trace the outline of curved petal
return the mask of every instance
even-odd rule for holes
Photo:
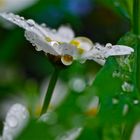
[[[28,111],[23,105],[19,104],[14,104],[10,109],[7,114],[6,119],[4,125],[3,133],[2,135],[2,139],[7,140],[15,138],[25,126],[26,125],[29,118],[29,113]]]
[[[123,55],[128,55],[132,53],[133,51],[134,53],[134,49],[130,47],[123,45],[114,45],[110,48],[106,49],[106,50],[105,54],[104,54],[106,58],[110,56],[114,56]]]
[[[24,18],[17,15],[15,15],[11,13],[7,14],[9,13],[0,13],[0,16],[9,21],[13,23],[26,30],[25,35],[26,33],[26,38],[32,43],[37,46],[39,46],[42,48],[40,49],[46,52],[44,53],[49,53],[54,55],[58,55],[58,54],[55,49],[55,48],[50,45],[48,39],[47,41],[47,36],[46,32],[41,26],[36,23],[31,19],[25,20]]]
[[[72,29],[68,26],[60,26],[58,29],[58,30],[47,28],[49,27],[43,26],[42,26],[45,31],[46,31],[46,35],[48,35],[48,36],[51,40],[55,40],[59,42],[63,42],[68,43],[73,39],[75,35]]]

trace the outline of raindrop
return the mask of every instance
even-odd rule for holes
[[[24,21],[24,17],[20,17],[22,21],[23,19]]]
[[[41,24],[42,27],[46,27],[46,24],[44,23]]]
[[[120,72],[116,70],[116,71],[113,72],[112,76],[113,78],[117,77],[121,77],[121,73]]]
[[[68,66],[72,64],[73,62],[73,57],[69,55],[65,55],[61,57],[61,61],[64,65]]]
[[[124,82],[122,85],[122,90],[125,92],[132,92],[134,90],[134,86],[131,84],[127,82]]]
[[[41,51],[42,50],[41,47],[37,46],[34,44],[36,47],[35,46],[36,51]]]
[[[34,26],[35,24],[34,20],[30,19],[28,19],[27,22],[30,26]]]
[[[56,47],[60,46],[59,45],[59,43],[55,41],[51,41],[51,44],[50,42],[51,46]]]
[[[112,47],[112,44],[111,43],[107,43],[105,47],[109,49],[113,48]]]
[[[8,126],[13,128],[18,126],[18,122],[16,117],[14,116],[9,116],[7,119],[7,124],[10,125]]]

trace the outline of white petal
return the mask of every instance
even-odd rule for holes
[[[115,45],[111,46],[113,45],[109,43],[104,47],[104,46],[97,43],[94,46],[94,48],[92,50],[88,51],[82,55],[81,59],[88,60],[86,59],[91,60],[93,60],[99,64],[102,65],[104,65],[106,61],[106,57],[107,58],[110,56],[127,55],[128,55],[132,53],[133,51],[134,53],[134,49],[127,46],[121,45]]]
[[[34,44],[38,47],[39,46],[42,48],[40,49],[46,52],[44,53],[49,53],[54,55],[58,55],[58,54],[55,50],[55,48],[54,48],[48,43],[46,39],[47,38],[46,31],[41,27],[43,26],[41,26],[36,23],[31,19],[25,20],[24,18],[17,15],[15,15],[11,13],[7,14],[8,13],[0,13],[0,16],[9,21],[13,23],[26,30],[26,37],[30,42]]]
[[[39,0],[0,0],[0,12],[12,12],[10,11],[15,12],[17,12],[23,10],[23,9],[28,7],[32,5],[33,4]]]
[[[77,59],[78,54],[78,50],[77,47],[73,46],[72,45],[67,43],[64,43],[60,45],[60,49],[61,53],[62,56],[66,55],[70,55],[71,56],[75,58],[73,59]]]
[[[133,132],[131,136],[131,140],[138,140],[140,137],[140,123],[136,124],[136,125],[133,130]]]
[[[130,47],[123,45],[113,45],[112,47],[106,50],[105,55],[106,58],[110,56],[124,55],[128,55],[132,53],[133,51],[134,53],[134,49]]]
[[[60,41],[63,42],[67,42],[68,43],[73,39],[75,35],[73,31],[70,27],[66,26],[61,26],[60,28],[59,26],[58,33],[59,38],[60,36]]]
[[[84,53],[81,57],[81,59],[86,60],[92,60],[96,62],[101,65],[104,65],[106,61],[104,55],[104,46],[103,46],[98,43],[96,43],[92,49]]]
[[[36,46],[36,50],[39,51],[45,51],[43,52],[55,55],[59,55],[59,51],[57,51],[57,47],[56,49],[52,44],[47,43],[43,40],[42,39],[41,37],[34,33],[29,31],[25,31],[25,36],[28,41],[30,41],[30,44],[31,42],[33,46]]]
[[[9,139],[11,140],[15,138],[21,131],[25,126],[26,125],[29,118],[29,115],[28,111],[23,105],[19,104],[14,104],[10,109],[7,114],[6,119],[4,125],[4,127],[2,137],[5,140],[9,140]]]
[[[45,30],[47,35],[52,39],[50,40],[56,40],[54,41],[69,43],[74,37],[75,36],[73,31],[70,27],[66,26],[60,26],[58,29],[58,30],[47,28],[49,27],[44,27],[43,25],[44,30]]]

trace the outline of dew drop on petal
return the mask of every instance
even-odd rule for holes
[[[35,50],[37,51],[41,51],[43,49],[41,47],[37,46],[35,46]]]
[[[44,23],[41,24],[42,27],[46,27],[46,24]]]
[[[134,90],[134,86],[131,84],[127,82],[124,82],[121,87],[123,88],[121,89],[125,92],[132,92]]]
[[[69,55],[65,55],[61,57],[61,62],[65,65],[67,66],[72,64],[73,62],[73,57]]]
[[[8,127],[14,128],[18,126],[18,122],[16,117],[14,116],[9,116],[8,120],[7,118],[7,124],[10,126]]]
[[[31,19],[28,19],[27,22],[30,26],[34,26],[35,25],[35,21]]]
[[[105,47],[111,49],[112,48],[112,44],[111,43],[107,43]]]
[[[55,41],[51,41],[50,44],[50,45],[54,47],[58,47],[59,45],[59,43]]]

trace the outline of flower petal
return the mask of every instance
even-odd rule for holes
[[[24,18],[17,15],[15,15],[11,13],[7,14],[9,13],[0,13],[0,16],[9,21],[13,23],[26,30],[26,37],[29,41],[35,45],[40,47],[40,51],[41,50],[45,51],[45,53],[49,53],[54,55],[58,55],[58,54],[53,46],[50,46],[50,45],[46,39],[47,38],[46,31],[41,27],[43,26],[41,26],[36,23],[31,19],[25,20]]]
[[[23,105],[19,104],[14,104],[10,109],[7,114],[6,119],[4,125],[4,127],[2,137],[5,140],[9,140],[10,138],[10,140],[16,137],[25,126],[26,125],[29,118],[29,113],[28,111]]]
[[[81,59],[88,60],[86,59],[91,60],[93,60],[99,64],[102,65],[104,65],[106,61],[106,57],[107,58],[110,56],[127,55],[128,55],[132,53],[133,51],[134,53],[134,49],[130,47],[122,45],[115,45],[111,46],[113,45],[109,43],[104,47],[105,46],[98,44],[100,43],[96,43],[94,46],[94,48],[92,50],[88,51],[82,55]]]
[[[17,12],[22,10],[32,5],[38,1],[39,0],[0,0],[0,11],[9,12],[13,11]]]
[[[63,42],[68,43],[73,39],[75,35],[73,31],[70,27],[66,26],[61,26],[57,29],[59,30],[51,29],[47,27],[42,26],[43,28],[46,32],[46,33],[51,40],[55,40],[59,42]]]
[[[106,58],[110,56],[114,56],[123,55],[128,55],[132,53],[133,51],[134,53],[134,49],[130,47],[123,45],[114,45],[111,47],[106,49],[106,50],[105,54],[104,54]]]

